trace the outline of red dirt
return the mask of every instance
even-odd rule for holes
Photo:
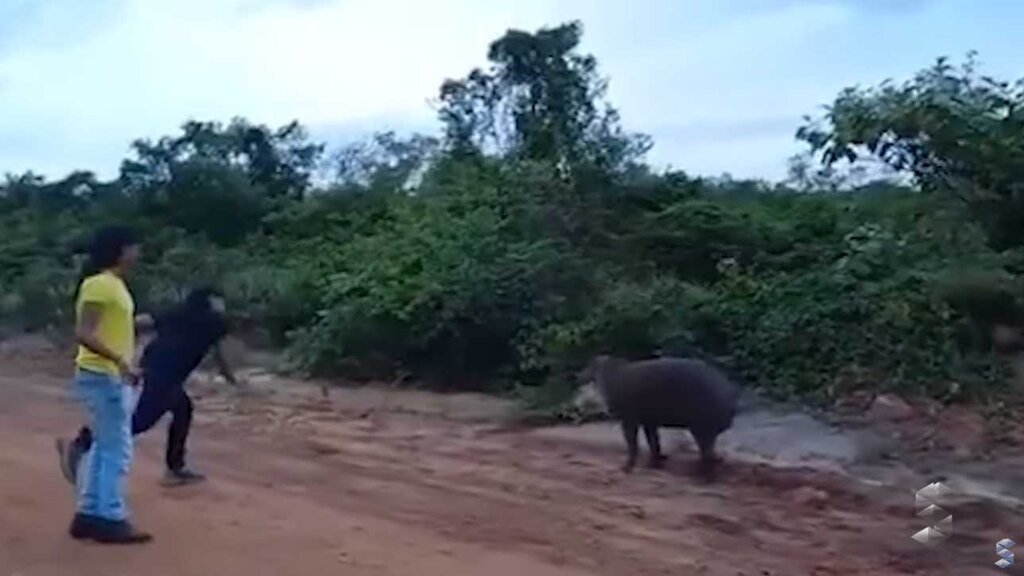
[[[147,576],[207,576],[214,574],[477,576],[663,575],[684,576],[968,575],[994,573],[992,547],[1012,520],[993,507],[980,505],[958,525],[954,539],[928,550],[908,537],[922,527],[914,515],[910,490],[883,488],[868,491],[821,472],[782,470],[730,461],[715,485],[700,484],[686,471],[693,454],[674,453],[669,472],[619,473],[623,450],[580,445],[521,432],[493,433],[493,427],[447,415],[381,409],[367,416],[365,408],[348,404],[343,394],[325,403],[314,388],[286,396],[237,396],[225,391],[205,392],[198,404],[199,418],[192,439],[194,464],[212,477],[205,485],[169,491],[157,485],[163,429],[140,438],[129,494],[137,522],[157,536],[152,545],[134,548],[111,548],[73,542],[66,535],[73,495],[58,472],[52,438],[72,432],[80,421],[81,411],[66,398],[65,359],[18,355],[0,360],[0,576],[114,576],[143,573]]]

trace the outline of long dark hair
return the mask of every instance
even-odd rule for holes
[[[78,296],[82,283],[89,278],[117,266],[125,250],[129,247],[138,244],[138,237],[132,229],[122,226],[108,226],[98,230],[93,237],[87,249],[87,256],[82,266],[79,278],[74,290],[73,302],[77,303]]]

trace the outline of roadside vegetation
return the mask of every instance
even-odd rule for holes
[[[1009,376],[1000,347],[1012,347],[1020,323],[1024,252],[1024,84],[986,78],[970,55],[959,66],[942,59],[906,81],[844,91],[818,116],[793,129],[808,148],[783,184],[655,171],[644,160],[652,141],[621,126],[594,57],[578,51],[581,27],[573,23],[534,32],[510,31],[489,46],[489,67],[443,82],[438,93],[439,136],[382,134],[336,151],[310,140],[301,124],[269,127],[238,118],[225,123],[189,121],[177,135],[135,143],[116,180],[102,181],[86,171],[49,181],[32,174],[7,175],[0,188],[0,322],[7,331],[67,330],[77,249],[97,222],[131,222],[145,233],[146,262],[132,286],[143,309],[170,302],[192,283],[213,282],[226,288],[239,325],[268,345],[285,348],[297,368],[311,374],[373,380],[403,375],[434,388],[515,392],[537,408],[555,406],[570,394],[574,374],[592,353],[694,355],[715,360],[746,384],[781,397],[825,403],[854,390],[894,391],[952,401],[987,401],[1005,391]]]

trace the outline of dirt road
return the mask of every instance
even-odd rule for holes
[[[992,544],[1015,522],[1024,541],[1024,519],[982,502],[958,508],[955,537],[936,548],[923,548],[908,537],[922,527],[913,514],[911,487],[861,487],[822,472],[776,469],[733,459],[716,485],[702,485],[687,474],[692,452],[676,451],[666,472],[639,471],[630,477],[617,471],[622,455],[619,445],[598,446],[529,432],[496,432],[478,405],[449,403],[441,410],[397,410],[342,393],[325,402],[315,389],[291,385],[287,394],[248,397],[201,389],[192,461],[212,478],[204,485],[168,491],[157,484],[163,428],[139,440],[131,482],[131,504],[138,522],[158,537],[149,547],[115,549],[72,542],[65,533],[73,497],[57,470],[52,444],[55,434],[71,432],[79,422],[79,409],[67,399],[66,377],[57,358],[5,358],[0,372],[0,575],[39,576],[208,576],[214,574],[477,576],[665,575],[754,576],[945,574],[994,574]]]

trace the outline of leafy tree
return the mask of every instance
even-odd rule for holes
[[[274,130],[262,125],[252,125],[246,119],[236,118],[225,127],[219,123],[190,121],[183,124],[181,136],[160,138],[156,143],[140,139],[132,145],[136,158],[123,161],[121,172],[126,188],[130,191],[146,191],[169,181],[173,176],[173,169],[176,165],[194,161],[236,167],[248,176],[253,184],[264,187],[271,197],[301,198],[310,186],[312,176],[323,152],[323,145],[309,142],[305,129],[295,122]]]
[[[0,187],[0,199],[5,210],[12,210],[29,206],[37,195],[40,187],[46,182],[42,176],[29,172],[20,175],[10,174],[5,175],[4,182]]]
[[[646,153],[650,144],[646,137],[627,133],[621,129],[617,111],[603,100],[608,83],[598,75],[596,58],[576,52],[583,32],[577,21],[553,28],[544,28],[532,33],[513,29],[491,44],[488,54],[491,65],[488,71],[474,70],[463,79],[446,81],[441,87],[439,116],[445,127],[446,141],[451,150],[460,155],[497,152],[517,159],[552,163],[568,174],[588,167],[611,173],[626,171]]]
[[[335,177],[338,185],[347,187],[356,186],[369,189],[395,191],[416,183],[414,179],[422,174],[436,158],[439,143],[435,138],[419,135],[414,135],[408,138],[400,138],[393,132],[377,133],[367,141],[345,146],[334,155]]]
[[[161,138],[155,143],[144,140],[136,141],[133,146],[135,157],[122,163],[120,182],[125,194],[136,201],[143,215],[194,232],[198,232],[221,244],[234,244],[262,226],[262,218],[271,210],[301,199],[308,189],[324,146],[308,142],[303,127],[294,123],[275,130],[251,124],[243,119],[235,119],[227,127],[215,122],[185,122],[180,136]]]
[[[994,246],[1000,249],[1024,244],[1024,110],[1024,78],[1011,83],[980,75],[973,53],[960,68],[953,66],[944,58],[903,84],[885,82],[873,89],[850,88],[843,91],[830,106],[824,118],[808,122],[796,133],[829,166],[840,161],[856,161],[864,151],[879,158],[893,168],[911,174],[924,192],[942,194],[959,200],[985,227]]]

